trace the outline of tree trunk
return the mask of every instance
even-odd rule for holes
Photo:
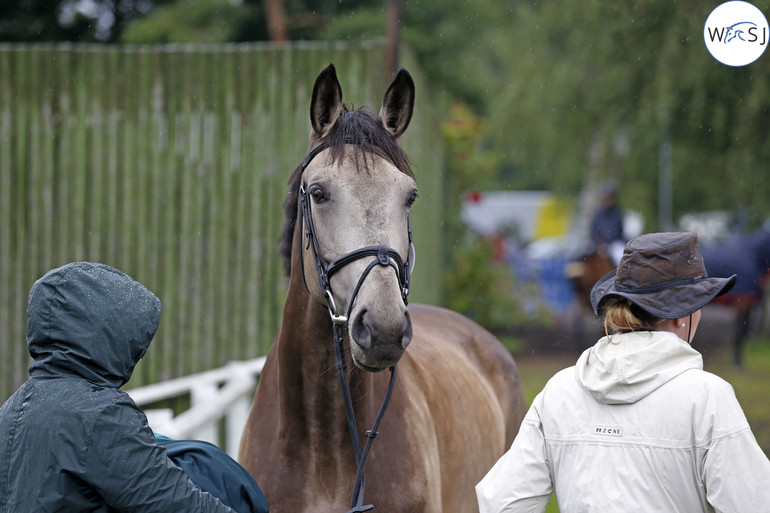
[[[288,30],[283,0],[264,0],[264,5],[270,37],[272,42],[284,42],[288,41]]]
[[[401,4],[400,0],[386,0],[387,25],[386,29],[387,33],[386,73],[385,82],[388,85],[394,77],[398,69],[399,51],[399,37]]]

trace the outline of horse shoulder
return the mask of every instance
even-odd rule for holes
[[[436,444],[442,484],[442,504],[468,504],[468,511],[475,509],[475,495],[473,488],[512,443],[526,409],[517,367],[511,355],[491,333],[468,318],[446,309],[424,305],[410,305],[414,333],[412,342],[399,365],[399,377],[404,387],[410,389],[411,411],[421,411],[423,418],[416,425],[429,426]]]
[[[472,320],[454,311],[430,305],[415,304],[410,306],[410,314],[413,321],[416,352],[422,351],[457,355],[452,361],[454,366],[469,367],[485,382],[492,388],[497,396],[506,400],[508,404],[507,414],[516,418],[513,435],[514,437],[526,409],[519,373],[513,356],[492,333]]]

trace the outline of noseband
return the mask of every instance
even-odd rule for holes
[[[365,485],[364,467],[374,438],[382,438],[377,429],[389,402],[395,383],[397,372],[395,365],[390,368],[391,376],[386,394],[372,428],[364,433],[368,437],[362,452],[348,384],[343,341],[343,329],[347,327],[353,304],[364,281],[374,266],[390,266],[395,270],[404,304],[408,304],[410,278],[415,259],[411,228],[407,217],[407,226],[409,245],[409,253],[405,263],[395,249],[385,246],[368,246],[350,252],[338,258],[330,263],[322,254],[313,224],[311,207],[306,182],[302,181],[299,188],[300,210],[300,226],[304,226],[306,240],[305,249],[312,248],[313,255],[320,286],[326,301],[333,327],[337,370],[343,394],[348,424],[357,464],[357,472],[351,504],[351,509],[346,513],[358,513],[373,509],[373,505],[363,505]],[[335,273],[345,266],[355,261],[367,257],[377,257],[369,263],[360,277],[350,298],[345,315],[340,315],[333,297],[330,280]],[[332,145],[328,139],[310,149],[301,164],[300,174],[302,174],[311,161],[320,153]],[[360,140],[349,137],[344,139],[344,144],[360,144]],[[305,280],[304,259],[300,254],[300,261],[303,280]]]

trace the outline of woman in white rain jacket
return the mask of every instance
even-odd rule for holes
[[[542,512],[554,490],[561,513],[592,512],[743,512],[747,513],[770,512],[770,462],[756,442],[731,386],[719,377],[702,370],[702,356],[689,345],[700,320],[701,308],[734,285],[735,278],[708,278],[694,233],[645,234],[629,242],[617,270],[599,280],[590,295],[594,311],[603,318],[606,335],[581,355],[576,365],[557,373],[535,399],[512,446],[476,487],[481,513],[516,512]]]

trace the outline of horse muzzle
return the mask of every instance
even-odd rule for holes
[[[398,363],[404,351],[411,341],[412,337],[412,325],[408,310],[404,307],[400,314],[392,315],[387,315],[370,310],[362,309],[355,313],[349,323],[351,353],[355,364],[364,370],[375,372],[386,369]]]

